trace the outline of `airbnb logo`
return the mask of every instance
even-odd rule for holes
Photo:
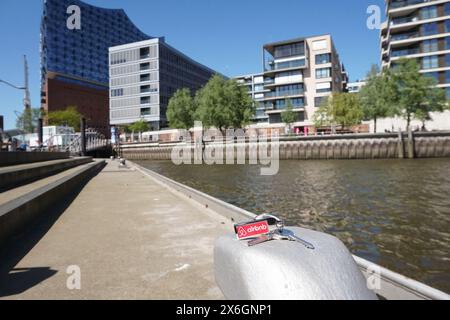
[[[235,226],[235,231],[239,240],[241,240],[254,237],[261,235],[266,234],[269,232],[269,226],[266,220],[262,221],[257,222],[240,225]]]

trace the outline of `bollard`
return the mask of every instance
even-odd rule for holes
[[[80,121],[80,131],[81,137],[80,135],[81,141],[81,156],[86,156],[86,120],[85,118],[81,118]]]
[[[398,158],[403,159],[404,157],[404,151],[403,138],[401,129],[399,129],[398,136],[398,147],[397,145],[398,151]]]
[[[414,141],[414,136],[411,127],[409,127],[408,130],[408,146],[407,144],[408,150],[408,155],[409,159],[413,159],[415,158]]]
[[[39,149],[42,149],[43,145],[43,120],[44,119],[40,118],[38,120],[38,138],[38,143]]]

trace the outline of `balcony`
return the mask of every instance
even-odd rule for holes
[[[425,3],[433,2],[434,1],[426,0],[406,0],[402,1],[398,1],[392,2],[391,1],[389,9],[396,9],[411,6],[420,4]]]
[[[264,97],[267,98],[283,98],[293,96],[297,96],[304,95],[304,90],[290,90],[288,91],[277,92],[275,91],[265,93]]]
[[[272,60],[267,63],[266,67],[266,71],[275,71],[288,69],[301,68],[306,66],[306,59],[304,58],[302,59],[289,61],[281,62],[275,62],[275,60]]]
[[[407,56],[410,55],[422,53],[420,51],[420,48],[412,48],[410,49],[397,50],[393,51],[392,50],[391,57],[393,57]]]

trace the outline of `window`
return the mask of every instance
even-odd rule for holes
[[[445,75],[446,83],[450,83],[450,70],[447,70],[445,73]]]
[[[301,42],[297,43],[285,45],[275,47],[274,52],[274,57],[277,58],[287,57],[291,56],[300,55],[304,55],[305,53],[305,44],[304,42]]]
[[[420,16],[422,20],[426,19],[430,19],[438,17],[437,16],[437,7],[435,6],[432,6],[423,8],[422,9],[420,12]]]
[[[422,60],[422,69],[428,69],[437,68],[438,66],[438,56],[431,56],[427,57],[424,57]]]
[[[315,103],[315,107],[317,107],[317,108],[321,106],[323,102],[324,104],[328,98],[329,97],[315,97],[314,101]]]
[[[151,115],[151,108],[142,108],[140,113],[142,117],[143,116],[147,116]]]
[[[438,27],[437,23],[427,23],[429,24],[424,24],[422,27],[422,36],[424,36],[433,35],[438,33]]]
[[[446,54],[445,57],[445,63],[448,68],[450,65],[450,54]]]
[[[450,50],[450,37],[446,37],[446,43],[445,41],[446,45],[445,43],[446,50]]]
[[[445,5],[445,7],[444,12],[445,10],[445,15],[450,15],[450,2],[447,2]]]
[[[140,99],[140,103],[143,104],[149,104],[150,102],[150,96],[145,96],[147,97],[141,97]]]
[[[320,54],[315,56],[316,58],[316,64],[323,64],[330,63],[331,61],[331,54]]]
[[[256,85],[255,86],[255,91],[263,91],[264,89],[264,85],[262,84],[258,84]]]
[[[330,82],[325,82],[327,83],[320,83],[316,84],[316,92],[319,93],[325,93],[330,92],[332,91],[332,87]]]
[[[422,51],[425,52],[431,52],[438,51],[438,39],[433,39],[431,40],[427,40],[423,41],[422,46]]]
[[[150,68],[150,63],[144,63],[140,64],[140,69],[141,71],[145,70],[149,70]]]
[[[141,48],[140,51],[140,59],[142,59],[149,58],[150,56],[150,48],[146,47],[147,48]]]
[[[147,86],[141,86],[140,88],[140,92],[142,93],[146,93],[150,92],[150,85],[145,85]]]
[[[143,74],[141,75],[140,76],[140,82],[150,81],[150,74]]]
[[[319,68],[321,69],[316,69],[316,79],[320,79],[327,78],[331,77],[331,68]]]
[[[450,32],[450,20],[446,20],[445,23],[445,32]]]
[[[439,72],[431,72],[427,73],[424,73],[424,76],[431,78],[437,81],[438,84],[439,82]]]
[[[111,97],[123,96],[124,91],[123,91],[122,87],[121,89],[115,89],[111,90]]]

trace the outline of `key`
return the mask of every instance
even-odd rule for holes
[[[269,241],[273,240],[273,233],[269,233],[271,234],[263,235],[259,236],[259,237],[248,242],[248,246],[253,246]]]
[[[300,238],[293,234],[291,234],[287,237],[291,240],[289,241],[294,241],[298,242],[302,244],[308,249],[314,250],[315,249],[314,245],[313,245],[307,241]]]

